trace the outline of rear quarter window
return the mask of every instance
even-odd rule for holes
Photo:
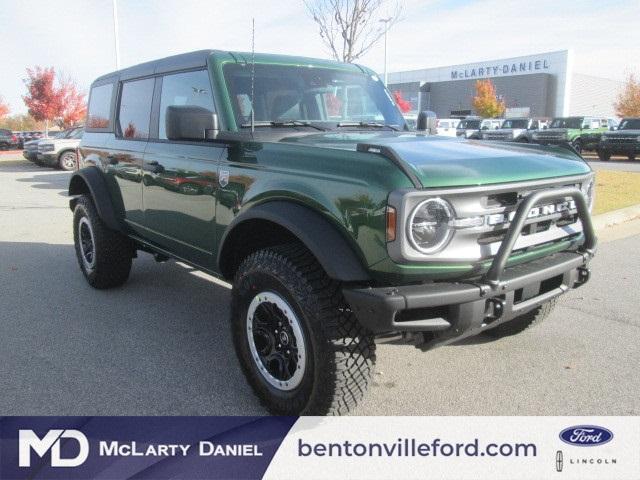
[[[111,124],[111,109],[114,86],[113,82],[105,85],[96,86],[91,89],[86,125],[89,130],[106,131],[110,130]]]

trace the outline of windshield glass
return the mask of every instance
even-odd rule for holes
[[[64,130],[54,133],[52,136],[52,138],[65,138],[66,136],[69,132],[69,130]]]
[[[566,118],[554,118],[550,125],[550,128],[561,128],[576,129],[580,129],[583,124],[583,117],[568,117]]]
[[[619,126],[619,130],[640,130],[640,119],[623,119]]]
[[[457,128],[460,129],[474,129],[476,130],[480,128],[480,120],[463,120],[458,124]]]
[[[527,127],[528,121],[524,119],[511,119],[509,120],[505,120],[502,125],[501,128],[506,129],[526,129]]]
[[[299,121],[339,123],[343,122],[375,122],[404,128],[405,121],[381,82],[376,76],[331,69],[257,64],[255,68],[254,90],[255,102],[255,122],[282,122]],[[224,67],[225,79],[230,92],[234,112],[238,126],[247,125],[251,119],[251,65],[239,64],[229,64]]]

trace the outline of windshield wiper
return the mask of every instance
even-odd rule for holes
[[[254,127],[310,127],[320,131],[327,131],[328,129],[311,123],[306,121],[294,120],[288,121],[258,121],[254,122]],[[244,123],[240,126],[243,128],[250,128],[252,123]]]
[[[399,128],[395,126],[387,124],[383,124],[378,122],[366,122],[360,121],[362,122],[341,122],[337,124],[337,127],[354,127],[377,128],[388,128],[394,131],[399,131]]]

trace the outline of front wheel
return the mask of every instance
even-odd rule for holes
[[[530,311],[511,320],[501,324],[493,328],[487,330],[486,333],[495,338],[500,338],[513,335],[520,333],[529,328],[539,324],[551,314],[557,302],[557,298],[550,301]]]
[[[600,150],[598,150],[597,155],[598,153],[598,158],[602,161],[609,161],[611,157],[611,154]]]
[[[245,259],[236,273],[232,294],[232,313],[231,324],[235,350],[246,378],[263,405],[273,414],[294,415],[345,414],[360,401],[369,384],[375,360],[375,345],[373,335],[360,325],[344,301],[339,284],[329,278],[313,256],[303,245],[290,244],[257,251]]]
[[[578,154],[582,154],[583,147],[582,142],[580,139],[576,139],[572,144],[573,147]]]
[[[628,160],[631,161],[635,161],[636,157],[635,154],[629,154],[628,156]]]
[[[76,169],[77,163],[77,156],[75,152],[71,151],[67,151],[62,153],[59,157],[58,162],[58,167],[63,170],[68,171],[72,171]]]

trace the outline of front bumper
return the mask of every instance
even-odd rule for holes
[[[37,161],[40,163],[44,165],[51,166],[55,165],[57,161],[57,155],[54,153],[44,153],[38,152],[37,157]]]
[[[588,281],[590,275],[588,265],[595,251],[596,240],[585,197],[579,189],[567,188],[545,190],[532,193],[522,201],[507,233],[487,273],[480,278],[457,282],[436,282],[424,284],[375,288],[346,288],[342,291],[348,303],[361,324],[375,333],[398,332],[411,332],[422,348],[429,348],[469,337],[513,319]],[[516,266],[505,268],[506,263],[521,232],[531,208],[544,199],[565,196],[574,198],[584,231],[585,241],[578,251],[566,251]]]
[[[598,150],[602,152],[613,154],[620,154],[624,155],[635,154],[640,154],[640,142],[624,144],[625,143],[605,142],[601,142],[599,145]]]
[[[25,150],[23,152],[23,157],[28,160],[32,162],[35,162],[37,159],[37,151],[33,151]]]

